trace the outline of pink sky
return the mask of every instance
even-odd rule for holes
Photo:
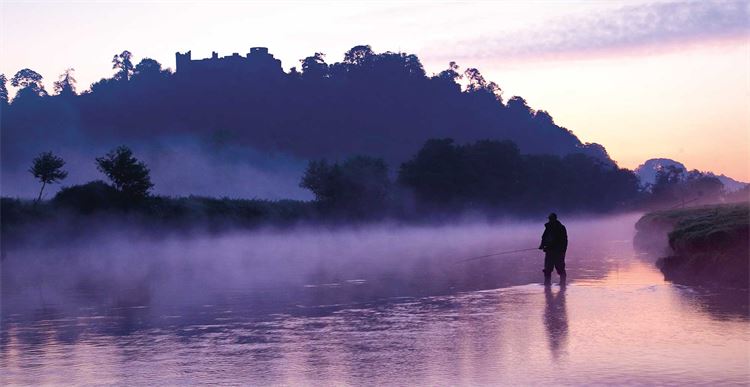
[[[26,66],[43,74],[47,88],[65,68],[74,67],[81,91],[97,79],[112,76],[110,60],[114,54],[128,48],[138,60],[149,56],[174,69],[174,52],[192,50],[194,57],[207,57],[214,50],[223,55],[246,52],[250,46],[267,46],[286,68],[298,65],[298,60],[315,52],[325,52],[329,62],[340,60],[347,49],[358,44],[371,44],[376,51],[405,51],[420,56],[428,73],[441,71],[451,59],[463,67],[476,67],[503,88],[505,97],[522,95],[534,109],[548,110],[557,123],[573,131],[582,141],[602,143],[621,166],[633,168],[649,158],[664,157],[680,160],[690,168],[712,171],[750,182],[750,3],[742,1],[706,2],[665,1],[595,2],[574,1],[556,2],[424,2],[315,2],[163,1],[159,2],[15,1],[0,1],[0,72],[10,76]]]

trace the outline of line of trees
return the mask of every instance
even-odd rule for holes
[[[91,93],[97,88],[104,87],[114,81],[132,81],[136,76],[139,80],[144,78],[151,80],[161,77],[162,79],[172,74],[171,69],[163,69],[159,62],[150,58],[144,58],[135,66],[132,61],[133,55],[126,50],[121,53],[114,55],[112,61],[115,72],[112,78],[101,80],[91,85],[89,90],[84,91],[84,95]],[[43,76],[32,69],[24,68],[15,73],[10,80],[10,85],[18,89],[14,98],[10,100],[7,87],[8,79],[4,74],[0,74],[0,104],[7,106],[13,103],[22,104],[26,102],[32,103],[42,97],[50,96],[43,84]],[[54,96],[71,97],[79,95],[77,88],[77,81],[74,75],[75,68],[66,68],[53,83]]]
[[[300,186],[311,191],[315,197],[314,204],[320,217],[363,219],[385,217],[423,217],[435,214],[474,211],[521,215],[551,211],[576,212],[601,212],[647,205],[671,205],[690,197],[700,197],[712,202],[720,200],[723,186],[717,178],[694,171],[686,173],[672,166],[658,171],[655,185],[641,188],[638,178],[632,171],[607,164],[584,154],[556,155],[525,155],[510,141],[484,140],[460,145],[452,139],[431,139],[412,157],[401,165],[393,178],[384,159],[365,156],[353,156],[341,162],[330,162],[324,159],[311,160],[300,180]],[[82,185],[63,188],[53,199],[56,203],[85,212],[118,208],[138,208],[149,201],[152,184],[148,167],[136,158],[128,147],[121,146],[96,159],[97,168],[108,178],[111,184],[95,181]],[[44,152],[34,159],[30,171],[42,184],[39,199],[45,186],[66,179],[65,161],[50,152]],[[168,198],[157,198],[163,208]]]
[[[83,187],[77,186],[63,188],[56,196],[56,200],[71,200],[80,201],[78,197],[85,191],[98,191],[110,194],[104,196],[122,203],[136,203],[148,197],[151,189],[154,185],[151,181],[149,168],[143,162],[136,159],[133,155],[132,150],[125,146],[119,146],[101,157],[95,159],[98,170],[104,174],[111,182],[111,186],[99,181],[89,183]],[[33,160],[29,171],[42,185],[36,202],[40,201],[45,187],[49,184],[59,183],[68,176],[68,172],[63,169],[65,162],[62,158],[49,151],[42,153]]]
[[[648,204],[654,206],[675,206],[687,203],[695,204],[716,202],[725,195],[724,185],[717,177],[707,175],[697,170],[686,171],[685,169],[673,165],[669,165],[659,169],[656,173],[654,184],[643,188],[649,192],[648,200]],[[747,198],[747,189],[745,189],[745,198]]]
[[[385,208],[396,209],[422,215],[438,212],[456,212],[473,210],[520,214],[542,212],[552,210],[601,212],[633,205],[641,193],[638,179],[632,171],[607,164],[583,154],[573,154],[561,157],[552,155],[523,155],[515,144],[509,141],[484,140],[462,145],[451,139],[431,139],[411,159],[401,164],[394,181],[389,180],[387,166],[382,159],[358,156],[339,163],[330,164],[324,160],[310,161],[300,186],[310,189],[315,195],[316,201],[323,210],[361,216],[383,214]]]

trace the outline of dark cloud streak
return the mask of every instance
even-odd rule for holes
[[[469,58],[559,56],[593,54],[616,50],[645,50],[671,45],[750,36],[750,3],[745,1],[683,1],[654,3],[622,7],[611,11],[573,17],[527,30],[514,32],[493,38],[460,42],[453,58],[457,56]]]

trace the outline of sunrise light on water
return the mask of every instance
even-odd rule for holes
[[[218,1],[0,1],[0,384],[7,385],[603,385],[750,385],[750,4],[746,1]]]

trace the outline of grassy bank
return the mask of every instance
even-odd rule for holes
[[[206,232],[219,232],[231,229],[247,229],[261,226],[282,227],[318,218],[318,214],[312,202],[285,200],[274,201],[266,200],[196,197],[150,197],[138,202],[131,203],[115,200],[118,198],[85,195],[73,201],[67,201],[57,197],[53,200],[35,203],[34,201],[8,198],[0,198],[0,238],[2,251],[25,245],[53,246],[84,242],[95,234],[113,231],[137,231],[145,237],[159,237],[166,233],[201,231]]]
[[[634,242],[637,247],[653,251],[664,256],[657,263],[668,279],[680,282],[717,282],[747,286],[750,274],[750,254],[748,250],[750,230],[750,206],[746,203],[732,203],[683,209],[660,211],[650,213],[641,218],[636,225],[638,233]]]

